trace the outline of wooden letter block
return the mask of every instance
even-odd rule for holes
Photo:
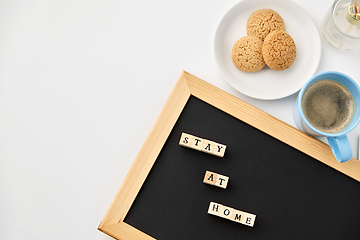
[[[206,171],[203,181],[203,183],[209,184],[211,185],[215,185],[217,178],[218,174],[208,171]]]
[[[213,152],[211,153],[214,155],[221,157],[223,157],[225,153],[226,147],[226,145],[224,145],[216,143],[216,146]]]
[[[246,216],[244,224],[252,227],[254,226],[254,222],[255,222],[256,215],[252,214],[247,214],[247,216]]]
[[[202,151],[210,154],[213,154],[214,149],[215,151],[216,145],[214,142],[204,139],[202,147]]]
[[[189,147],[190,148],[194,137],[191,135],[186,133],[182,133],[179,143],[179,145],[186,147]]]
[[[217,203],[211,202],[208,209],[208,214],[211,214],[217,216],[219,215],[219,213],[221,205]]]
[[[229,207],[222,205],[221,204],[219,214],[218,216],[226,219],[231,220],[234,218],[234,214],[235,210]]]
[[[226,189],[229,179],[229,177],[215,173],[210,171],[206,171],[203,181],[203,183],[204,183],[216,186],[221,188]]]
[[[229,179],[229,177],[222,175],[218,174],[217,177],[215,184],[215,186],[225,189],[226,189]]]
[[[231,219],[230,220],[241,223],[245,225],[247,225],[253,227],[255,221],[256,215],[252,214],[237,210],[235,210],[233,218]]]
[[[237,210],[214,202],[210,202],[208,213],[209,214],[215,215],[229,220],[253,227],[255,222],[256,215],[249,213]]]
[[[187,147],[200,151],[215,155],[216,156],[223,157],[225,153],[226,145],[221,144],[208,140],[185,133],[182,133],[179,143],[179,145],[186,147]]]
[[[196,137],[194,136],[193,140],[191,144],[191,148],[192,148],[196,150],[200,151],[202,150],[203,140],[202,138]]]

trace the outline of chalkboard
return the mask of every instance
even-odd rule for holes
[[[288,239],[360,239],[360,201],[359,162],[354,159],[341,164],[336,161],[327,145],[307,135],[271,116],[199,79],[188,73],[184,72],[181,76],[147,140],[99,227],[100,230],[117,239]],[[178,145],[182,132],[227,145],[226,152],[223,158]],[[215,202],[256,215],[255,225],[251,227],[212,215],[207,213],[210,202]],[[202,183],[206,170],[230,177],[226,190]]]

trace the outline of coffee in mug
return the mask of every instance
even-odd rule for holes
[[[312,84],[307,88],[302,97],[302,108],[305,116],[309,123],[315,128],[326,133],[335,133],[340,131],[346,127],[350,122],[354,114],[355,108],[355,103],[353,97],[348,88],[339,82],[329,79],[323,79]]]
[[[297,127],[304,132],[316,137],[326,137],[333,153],[336,159],[340,162],[346,162],[352,158],[352,149],[347,134],[353,130],[357,126],[360,121],[360,88],[356,82],[350,77],[342,73],[334,71],[328,71],[316,74],[307,81],[299,92],[294,104],[293,113],[294,120]]]

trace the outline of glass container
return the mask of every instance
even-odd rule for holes
[[[323,41],[326,45],[333,49],[341,51],[349,51],[354,50],[359,48],[360,44],[360,8],[358,4],[359,0],[335,0],[332,6],[323,19],[321,25],[320,30],[320,34]]]

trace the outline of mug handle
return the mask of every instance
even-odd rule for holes
[[[345,134],[344,136],[334,137],[327,137],[330,147],[336,159],[341,163],[345,162],[351,159],[352,157],[352,151],[351,146],[349,142],[348,138]]]

